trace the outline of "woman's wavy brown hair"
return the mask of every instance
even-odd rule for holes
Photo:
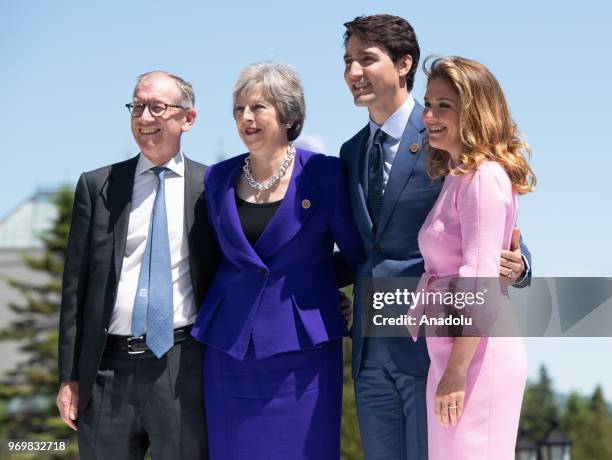
[[[456,170],[449,153],[429,146],[428,153],[428,171],[430,176],[434,178],[442,177],[448,174],[458,175],[474,172],[484,160],[497,161],[507,173],[517,193],[524,194],[533,191],[536,183],[536,178],[525,157],[531,157],[530,149],[511,117],[503,92],[497,80],[485,66],[475,61],[459,57],[430,57],[423,62],[423,68],[428,78],[428,82],[437,79],[444,79],[457,93],[459,98],[460,132],[463,150],[458,159],[459,166]]]

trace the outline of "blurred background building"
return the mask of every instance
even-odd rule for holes
[[[40,283],[45,281],[45,275],[27,268],[23,260],[25,254],[37,257],[41,255],[43,246],[39,236],[50,228],[57,215],[57,208],[52,201],[60,187],[45,187],[37,190],[28,198],[20,203],[6,215],[0,217],[0,324],[6,324],[12,319],[14,314],[8,307],[11,302],[18,303],[22,300],[19,292],[8,285],[7,278],[30,281],[34,283]],[[0,341],[0,381],[4,380],[7,371],[14,368],[16,363],[22,359],[17,343],[10,341]]]

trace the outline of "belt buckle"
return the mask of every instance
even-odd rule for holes
[[[133,336],[126,339],[127,344],[128,354],[132,355],[137,354],[141,354],[148,350],[148,348],[145,341],[144,336]]]

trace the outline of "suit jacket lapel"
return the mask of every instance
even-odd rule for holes
[[[113,234],[113,244],[114,252],[113,256],[116,280],[118,284],[121,272],[123,259],[125,251],[129,220],[129,216],[131,209],[132,192],[134,183],[134,177],[138,159],[138,155],[127,162],[114,165],[110,170],[108,186],[105,191],[110,214],[109,219],[109,232],[112,228]]]
[[[194,173],[194,169],[191,164],[191,160],[184,156],[185,164],[185,180],[184,185],[185,189],[184,202],[184,210],[186,230],[187,235],[189,235],[194,223],[195,215],[194,217],[194,212],[197,200],[200,198],[203,190],[203,177],[197,177]]]
[[[350,177],[350,192],[353,196],[351,203],[353,214],[359,230],[362,235],[372,234],[372,222],[367,207],[367,200],[366,200],[368,188],[367,165],[367,142],[369,135],[369,125],[366,125],[358,134],[354,140],[352,145],[348,147],[350,152],[355,152],[347,156],[348,161],[352,163],[349,165]]]
[[[365,125],[367,126],[361,131],[358,139],[356,139],[359,154],[356,159],[357,163],[356,164],[359,175],[359,184],[362,191],[363,201],[366,206],[366,212],[369,218],[369,213],[367,213],[367,199],[369,179],[368,174],[368,141],[370,133],[369,125]]]
[[[304,225],[308,219],[316,210],[319,204],[320,196],[320,191],[310,178],[304,168],[305,164],[304,156],[301,150],[297,149],[294,166],[287,190],[281,204],[255,245],[255,250],[261,259],[265,260],[279,250],[293,238]]]
[[[262,265],[261,260],[247,239],[242,228],[238,214],[235,196],[235,185],[246,155],[242,155],[236,158],[235,164],[223,182],[207,189],[207,193],[211,194],[211,198],[217,205],[218,220],[219,228],[217,232],[221,245],[228,259],[241,258],[246,258],[257,265]]]
[[[425,128],[422,121],[422,116],[423,108],[416,102],[402,136],[391,170],[389,179],[384,192],[383,201],[379,223],[378,232],[382,231],[389,220],[391,213],[411,174],[415,165],[419,158],[423,153],[422,145],[423,135]],[[417,150],[413,152],[413,144],[417,146]]]
[[[185,234],[187,238],[189,246],[189,259],[190,273],[193,291],[197,300],[204,294],[200,290],[200,265],[204,262],[200,259],[205,255],[199,252],[200,245],[193,243],[196,241],[202,241],[207,235],[197,234],[203,230],[202,226],[194,227],[196,218],[198,214],[200,219],[206,219],[206,215],[199,215],[203,204],[204,177],[203,176],[204,167],[200,167],[190,159],[183,155],[185,163],[184,180],[184,216]],[[201,199],[202,203],[198,203]]]

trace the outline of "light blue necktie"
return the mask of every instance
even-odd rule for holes
[[[162,167],[155,167],[151,169],[159,179],[145,251],[142,261],[132,319],[132,335],[137,337],[144,335],[146,322],[146,343],[150,350],[159,358],[165,354],[172,346],[174,342],[173,333],[173,298],[170,250],[165,199],[165,174],[168,168]]]

